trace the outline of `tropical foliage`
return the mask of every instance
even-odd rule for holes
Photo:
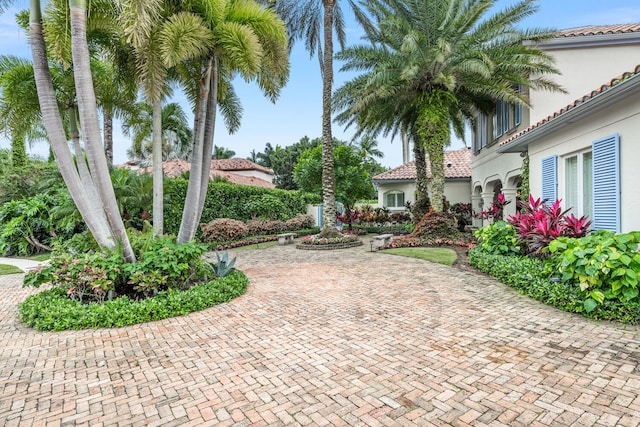
[[[341,111],[337,118],[340,123],[357,126],[357,134],[404,133],[427,152],[432,174],[432,204],[435,211],[443,211],[444,166],[443,161],[444,149],[449,143],[451,126],[459,137],[464,137],[464,122],[472,119],[474,112],[491,113],[498,98],[511,103],[528,104],[525,88],[557,89],[556,84],[546,78],[548,74],[556,73],[551,56],[536,47],[536,43],[553,36],[553,32],[538,29],[522,30],[517,24],[537,10],[535,0],[523,0],[496,13],[489,13],[495,1],[465,0],[373,0],[366,2],[367,9],[378,25],[367,27],[366,43],[349,47],[338,54],[337,58],[345,62],[343,70],[363,73],[336,91],[335,104]],[[416,152],[416,162],[422,165],[421,153]]]

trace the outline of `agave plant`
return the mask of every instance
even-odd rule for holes
[[[216,250],[217,264],[211,264],[212,270],[217,277],[224,277],[228,275],[232,271],[236,261],[236,256],[229,262],[229,256],[228,251],[225,250],[221,257],[219,250]]]

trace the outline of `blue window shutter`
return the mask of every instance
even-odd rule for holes
[[[620,232],[620,168],[619,145],[619,135],[616,134],[592,143],[593,157],[593,230],[608,230],[616,232]]]
[[[553,204],[557,198],[557,154],[543,159],[542,160],[542,198],[547,200],[547,204]]]

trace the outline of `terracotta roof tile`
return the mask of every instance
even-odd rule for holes
[[[445,178],[467,178],[471,177],[471,151],[468,147],[458,150],[451,150],[445,151],[445,157],[444,161],[445,169]],[[375,176],[373,180],[414,180],[416,176],[415,160]],[[427,175],[431,177],[430,165],[427,158]]]
[[[525,134],[543,125],[577,107],[578,106],[587,102],[596,96],[636,75],[640,74],[640,64],[631,72],[626,72],[604,84],[587,94],[577,99],[571,103],[536,123],[517,133],[506,139],[499,144],[503,146],[511,142]]]
[[[596,25],[572,28],[563,30],[559,32],[558,37],[572,37],[587,36],[611,34],[631,33],[640,32],[640,24],[637,23],[633,24],[602,25],[594,26]]]
[[[259,178],[234,174],[233,172],[220,170],[213,167],[217,165],[212,161],[209,177],[212,181],[216,176],[224,178],[229,182],[235,184],[245,185],[268,188],[275,188],[275,184]],[[190,162],[183,160],[172,160],[163,162],[163,171],[165,176],[170,177],[177,177],[190,170]],[[141,173],[151,173],[151,166],[137,168],[137,161],[130,161],[119,167],[131,170],[137,170]]]
[[[225,171],[254,170],[258,170],[273,175],[273,170],[257,164],[247,159],[239,158],[232,158],[230,159],[225,159],[215,160],[215,159],[211,161],[212,167],[214,169]]]

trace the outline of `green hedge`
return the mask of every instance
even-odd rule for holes
[[[238,185],[221,182],[210,182],[204,208],[200,222],[207,223],[214,219],[221,218],[228,218],[247,221],[255,217],[267,219],[288,219],[305,212],[307,204],[316,204],[321,202],[318,195],[295,191]],[[188,184],[188,180],[181,178],[175,178],[168,181],[165,187],[165,232],[169,234],[178,234]]]
[[[590,318],[617,321],[623,323],[638,324],[640,320],[640,303],[633,301],[624,302],[611,300],[606,300],[592,311],[587,312],[584,307],[585,296],[580,290],[579,286],[563,283],[550,283],[550,274],[551,268],[547,268],[547,264],[541,260],[524,256],[507,256],[487,253],[476,247],[471,249],[468,256],[470,265],[492,276],[532,298],[565,311],[579,313]]]
[[[58,331],[76,329],[119,327],[168,318],[202,310],[233,299],[243,294],[246,290],[248,281],[245,275],[236,269],[229,275],[204,284],[194,286],[184,291],[173,289],[161,292],[154,297],[138,301],[123,297],[102,303],[83,304],[68,298],[63,289],[53,288],[28,297],[19,307],[21,321],[27,325],[41,331]]]

